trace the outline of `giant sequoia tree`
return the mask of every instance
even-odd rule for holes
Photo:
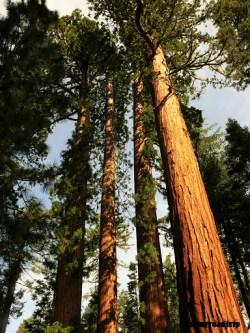
[[[108,56],[105,50],[105,45],[108,43],[106,30],[99,29],[97,23],[86,18],[81,15],[80,11],[77,10],[70,16],[63,17],[52,32],[52,35],[60,47],[65,65],[65,78],[60,87],[65,94],[71,96],[71,106],[70,104],[71,115],[77,114],[77,119],[75,131],[71,144],[71,151],[67,153],[65,161],[61,185],[59,185],[59,194],[65,201],[65,211],[63,219],[63,229],[59,246],[59,259],[55,293],[54,312],[54,321],[58,321],[65,326],[80,322],[81,307],[83,267],[85,222],[87,218],[86,209],[87,198],[89,194],[87,183],[90,177],[89,159],[91,140],[91,126],[90,122],[91,112],[91,84],[98,74],[100,75],[100,69],[105,63]]]
[[[114,102],[113,83],[111,78],[107,77],[106,90],[105,123],[105,139],[102,189],[101,212],[100,243],[99,270],[99,295],[98,322],[97,331],[100,333],[115,333],[118,331],[117,296],[117,283],[116,260],[116,227],[115,204],[116,165],[116,159],[114,127],[114,113],[115,107]]]
[[[143,332],[165,332],[169,331],[169,319],[163,274],[161,253],[157,222],[155,192],[152,174],[152,168],[150,158],[150,137],[146,135],[147,129],[145,125],[145,107],[143,99],[143,83],[141,78],[137,78],[134,83],[134,164],[135,162],[134,170],[135,186],[136,226],[138,257],[138,271],[140,287],[139,291],[140,303],[141,328]]]
[[[71,116],[77,114],[77,121],[74,136],[71,142],[71,149],[65,156],[65,162],[63,166],[61,182],[58,193],[65,203],[65,210],[63,220],[63,226],[59,242],[59,260],[55,294],[54,311],[54,321],[58,321],[65,326],[80,322],[84,250],[84,236],[87,217],[87,201],[90,197],[90,191],[88,185],[91,174],[89,165],[91,148],[99,144],[93,140],[97,122],[95,118],[99,114],[95,110],[102,104],[96,100],[96,95],[101,100],[97,87],[102,76],[106,74],[108,64],[112,63],[114,54],[110,34],[104,27],[99,27],[96,22],[82,16],[79,10],[75,10],[71,16],[63,17],[55,27],[51,33],[61,50],[64,61],[65,77],[59,87],[70,99],[71,103],[69,107]],[[103,209],[103,216],[107,215]]]
[[[190,79],[195,70],[209,65],[215,67],[226,61],[223,45],[220,49],[216,39],[196,28],[199,24],[205,23],[209,16],[207,11],[196,1],[192,2],[142,1],[138,0],[125,5],[121,2],[92,1],[95,10],[103,12],[113,19],[117,25],[123,28],[127,25],[135,25],[137,30],[145,42],[145,51],[152,89],[156,125],[168,189],[177,268],[178,289],[180,298],[181,330],[185,332],[195,332],[195,327],[187,327],[188,322],[212,321],[235,320],[239,321],[241,326],[239,330],[246,332],[244,321],[240,311],[232,281],[222,250],[215,223],[201,176],[196,158],[181,111],[179,99],[174,85],[173,78],[177,79],[178,75],[172,76],[176,73]],[[200,49],[201,42],[206,46],[204,51]],[[225,43],[230,42],[227,38]]]

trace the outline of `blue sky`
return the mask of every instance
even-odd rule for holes
[[[204,91],[200,99],[191,102],[192,105],[204,111],[204,115],[206,119],[206,124],[217,124],[223,131],[228,118],[234,118],[238,120],[241,125],[250,127],[250,88],[242,92],[238,92],[232,88],[215,89],[211,87],[207,87]],[[55,127],[53,134],[49,137],[48,142],[50,149],[48,159],[48,163],[59,163],[61,151],[65,148],[66,143],[72,132],[74,126],[73,122],[65,122]],[[87,6],[85,0],[47,0],[48,8],[59,11],[60,15],[70,14],[75,8],[80,8],[87,14]],[[25,318],[29,317],[32,312],[33,305],[28,294],[25,299],[26,303],[24,310],[24,314],[21,319],[14,320],[12,319],[6,333],[15,333],[21,321]],[[136,253],[133,248],[128,255],[122,251],[118,253],[121,260],[124,260],[125,257],[133,258]],[[159,207],[159,214],[162,215],[166,210],[166,203],[161,200]],[[49,205],[48,197],[37,189],[37,193],[43,199],[45,204]],[[5,15],[5,0],[0,0],[0,14]],[[122,268],[120,271],[120,276],[126,273]],[[131,244],[135,245],[135,238],[131,239]]]

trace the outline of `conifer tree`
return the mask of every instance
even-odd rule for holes
[[[89,196],[88,181],[90,177],[90,170],[89,163],[92,133],[91,124],[91,110],[94,104],[91,99],[91,93],[94,88],[92,84],[97,76],[102,74],[109,55],[106,50],[109,44],[107,31],[98,27],[96,22],[84,17],[79,10],[75,10],[72,15],[63,17],[55,27],[51,33],[61,49],[64,60],[65,78],[60,87],[65,94],[71,96],[71,115],[78,114],[74,136],[71,142],[71,150],[66,154],[63,169],[63,175],[58,193],[65,203],[65,208],[59,244],[59,256],[54,305],[54,320],[66,327],[71,325],[76,326],[80,324],[84,251],[84,238],[87,215],[86,206]]]
[[[127,290],[123,290],[120,295],[119,300],[119,325],[120,333],[141,333],[140,317],[139,310],[138,287],[138,279],[137,264],[132,262],[131,262],[128,267],[129,272],[128,276],[129,280],[127,287]]]
[[[18,296],[15,292],[17,282],[21,274],[27,267],[33,259],[33,252],[46,243],[47,229],[47,222],[40,203],[33,196],[28,194],[27,189],[31,189],[34,184],[41,183],[53,177],[54,171],[50,168],[45,168],[43,161],[47,153],[46,139],[50,131],[53,120],[59,107],[63,113],[64,98],[60,99],[52,98],[51,93],[56,82],[60,80],[62,65],[58,57],[57,48],[48,37],[48,27],[58,19],[56,13],[49,11],[44,2],[35,0],[18,3],[7,2],[7,17],[0,19],[0,37],[2,42],[0,49],[0,129],[2,136],[0,142],[0,175],[1,179],[0,190],[1,203],[0,208],[0,227],[1,231],[0,242],[0,249],[1,273],[0,277],[1,291],[0,321],[1,333],[5,331],[9,316],[11,312],[15,313],[15,309],[10,307],[18,300]]]
[[[155,199],[155,193],[152,175],[152,169],[149,151],[149,144],[150,138],[145,135],[146,130],[144,120],[145,118],[143,96],[143,86],[142,79],[137,79],[134,83],[134,154],[135,168],[134,166],[136,213],[136,228],[137,240],[138,262],[140,307],[141,325],[142,332],[168,332],[170,326],[168,313],[163,274],[162,261],[159,237],[157,226],[156,204]]]
[[[112,79],[107,77],[106,90],[105,123],[104,161],[103,168],[102,193],[101,208],[100,246],[99,267],[99,293],[98,320],[97,331],[100,333],[118,333],[117,295],[117,283],[116,260],[116,227],[115,204],[115,190],[116,168],[116,157],[114,136],[114,99]]]

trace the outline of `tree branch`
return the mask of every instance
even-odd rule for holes
[[[140,34],[146,42],[148,46],[149,46],[151,50],[153,55],[155,54],[156,48],[152,39],[147,32],[146,32],[141,23],[141,18],[143,14],[144,9],[144,5],[142,1],[143,0],[137,0],[136,14],[135,18],[135,22],[138,30]]]

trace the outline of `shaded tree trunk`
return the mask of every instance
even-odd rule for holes
[[[176,257],[178,288],[180,299],[180,310],[181,332],[200,332],[200,328],[188,327],[187,323],[193,322],[216,321],[220,322],[227,321],[240,323],[240,328],[234,328],[234,332],[247,332],[237,299],[231,276],[222,249],[212,212],[209,203],[198,165],[184,120],[180,109],[180,105],[169,75],[169,70],[161,47],[156,45],[153,53],[150,58],[150,69],[152,76],[152,90],[155,108],[155,116],[158,135],[168,188]],[[220,331],[231,332],[232,328],[221,328]],[[205,330],[212,333],[212,327]]]
[[[87,183],[89,176],[89,122],[90,118],[89,111],[84,105],[88,94],[87,76],[86,75],[83,85],[85,93],[80,99],[81,107],[78,113],[78,117],[69,160],[68,171],[67,177],[69,178],[72,190],[66,194],[65,213],[65,220],[63,221],[64,231],[64,244],[60,244],[63,248],[62,252],[59,256],[56,281],[54,297],[54,304],[53,321],[57,321],[65,327],[70,326],[79,326],[81,315],[82,283],[83,273],[84,249],[85,222],[86,218],[86,202],[88,194]]]
[[[104,160],[102,186],[101,214],[100,237],[99,273],[99,293],[98,316],[98,333],[118,333],[118,328],[117,323],[118,319],[117,308],[117,283],[116,260],[116,232],[115,209],[115,186],[116,170],[115,153],[114,130],[114,107],[113,88],[112,81],[108,78],[106,89],[106,108],[105,131],[105,137]]]
[[[143,304],[140,309],[140,314],[142,319],[141,330],[146,333],[164,333],[168,331],[169,327],[169,317],[166,296],[164,286],[163,270],[157,222],[156,210],[155,193],[153,182],[151,163],[145,152],[146,148],[146,140],[143,122],[143,101],[142,96],[143,84],[139,78],[134,84],[134,163],[135,167],[134,171],[136,204],[136,227],[137,241],[138,263],[139,283],[140,287],[139,290],[140,304]]]
[[[20,276],[22,270],[21,269],[21,262],[19,259],[16,263],[15,261],[10,268],[9,275],[7,292],[6,293],[3,304],[0,305],[0,333],[5,333],[7,327],[10,314],[11,307],[13,303],[14,299],[14,296],[17,282]]]

